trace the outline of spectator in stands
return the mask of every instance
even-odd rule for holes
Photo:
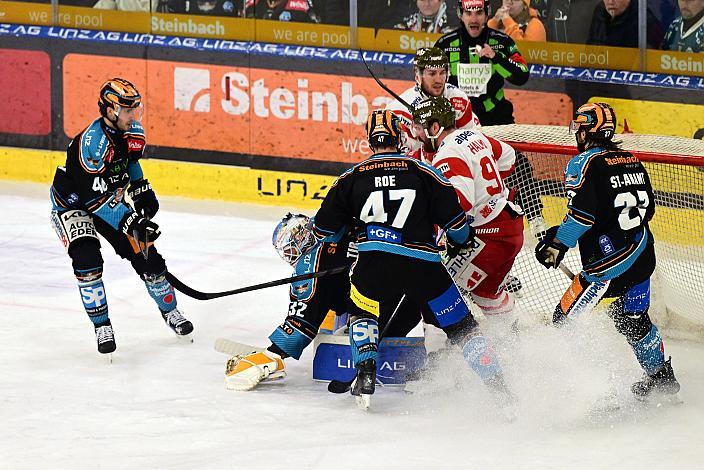
[[[358,26],[363,27],[390,29],[401,21],[406,15],[410,14],[409,0],[358,0]],[[349,0],[324,0],[322,8],[323,23],[330,24],[345,25],[349,25],[350,21],[349,10]]]
[[[416,0],[416,10],[407,16],[399,23],[394,26],[394,29],[406,30],[408,31],[432,33],[445,33],[450,31],[458,25],[448,22],[447,7],[445,0]]]
[[[678,0],[680,15],[670,25],[666,33],[663,43],[662,49],[686,52],[704,52],[704,0]]]
[[[497,9],[496,13],[487,23],[488,27],[498,30],[508,35],[514,40],[540,41],[545,43],[546,39],[546,32],[543,24],[539,18],[537,11],[529,6],[529,0],[503,0],[503,5]]]
[[[271,20],[311,23],[319,23],[320,19],[315,12],[313,6],[313,0],[246,0],[244,17]]]
[[[595,7],[590,28],[587,44],[624,47],[638,47],[638,0],[604,0]],[[651,48],[659,48],[662,42],[664,31],[650,7],[647,7],[647,46]]]
[[[229,17],[234,16],[240,16],[242,0],[159,0],[166,3],[166,13],[198,15],[221,16]],[[238,2],[240,6],[239,9],[234,2]]]

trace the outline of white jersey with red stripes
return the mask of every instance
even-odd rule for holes
[[[445,136],[431,164],[440,171],[453,185],[472,226],[479,227],[495,219],[506,206],[509,194],[509,190],[502,180],[513,171],[516,155],[514,149],[505,143],[487,136],[478,130],[458,129]]]
[[[456,86],[451,84],[447,83],[443,92],[443,96],[449,100],[455,110],[456,123],[455,127],[458,129],[468,129],[481,128],[479,120],[472,110],[471,103],[466,93]],[[399,100],[394,100],[387,105],[386,109],[391,111],[398,117],[401,122],[402,132],[402,141],[400,147],[401,153],[418,159],[420,154],[419,150],[423,144],[412,134],[412,116],[409,110]],[[428,97],[421,90],[417,84],[404,92],[400,96],[404,101],[413,106],[422,100]]]

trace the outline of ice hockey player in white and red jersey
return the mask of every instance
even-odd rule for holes
[[[414,131],[423,143],[425,149],[434,153],[432,165],[442,173],[453,185],[470,224],[476,232],[476,242],[471,250],[449,261],[446,266],[461,289],[466,291],[487,316],[511,313],[516,299],[505,287],[505,280],[523,243],[523,214],[521,208],[513,203],[513,194],[502,180],[513,171],[516,155],[514,149],[500,141],[484,135],[477,129],[456,129],[455,124],[455,114],[451,103],[445,97],[431,97],[416,104],[413,109]]]
[[[449,71],[449,60],[442,50],[435,47],[418,49],[414,59],[414,65],[415,85],[401,94],[400,98],[412,106],[429,97],[443,96],[449,100],[455,111],[456,129],[470,129],[480,127],[478,118],[472,111],[471,103],[466,93],[454,85],[447,83]],[[410,110],[398,100],[394,100],[387,105],[386,109],[392,111],[400,120],[402,131],[401,152],[416,159],[429,163],[432,159],[432,153],[428,154],[423,148],[423,143],[412,133],[413,121]]]

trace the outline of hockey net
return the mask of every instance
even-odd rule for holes
[[[619,134],[617,138],[625,149],[630,151],[642,161],[649,173],[656,200],[656,213],[650,224],[655,240],[657,267],[653,277],[651,317],[669,335],[704,341],[704,141],[684,138],[653,135]],[[486,134],[509,143],[529,159],[533,172],[533,178],[520,178],[520,189],[540,198],[543,205],[542,215],[548,227],[559,224],[566,211],[566,200],[563,171],[570,158],[578,153],[574,138],[564,126],[507,125],[482,128]],[[516,307],[538,316],[550,316],[570,281],[561,271],[544,269],[535,259],[533,254],[536,241],[526,224],[524,248],[517,258],[512,273],[523,284]],[[563,263],[575,273],[582,270],[577,249],[569,251]],[[527,216],[536,216],[527,210]]]

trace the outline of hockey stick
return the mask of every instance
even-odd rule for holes
[[[562,263],[561,262],[558,266],[558,268],[571,280],[575,279],[575,274],[567,267]]]
[[[353,383],[357,376],[356,372],[355,375],[350,381],[331,380],[328,386],[328,391],[336,394],[347,393],[351,388]],[[387,323],[379,336],[378,344],[380,345],[382,340],[384,337],[395,316],[406,298],[406,293],[401,298],[395,309],[391,315]]]
[[[166,273],[166,278],[174,288],[188,296],[198,300],[208,300],[257,290],[291,283],[299,281],[338,274],[348,270],[350,266],[342,266],[331,269],[293,276],[276,280],[254,285],[227,291],[211,293],[203,292],[193,289],[185,284],[168,271]]]
[[[371,69],[365,58],[362,50],[359,50],[361,58],[370,75],[376,82],[379,86],[402,104],[412,113],[413,107],[409,103],[404,100],[397,94],[385,85],[374,73]]]

